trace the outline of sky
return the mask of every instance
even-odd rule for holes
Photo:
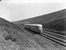
[[[2,0],[0,3],[0,17],[2,17],[10,21],[14,21],[23,20],[29,18],[35,17],[41,15],[46,14],[60,10],[65,9],[66,7],[66,0]]]

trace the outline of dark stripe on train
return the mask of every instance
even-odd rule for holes
[[[34,33],[35,34],[40,34],[40,32],[36,31],[33,30],[29,28],[24,28],[27,29],[29,31]]]

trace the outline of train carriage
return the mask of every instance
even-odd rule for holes
[[[25,24],[25,28],[35,32],[38,33],[43,33],[43,29],[41,24]]]

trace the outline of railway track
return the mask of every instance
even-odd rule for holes
[[[66,47],[66,35],[65,37],[64,33],[59,32],[51,31],[47,29],[47,31],[45,28],[44,33],[41,33],[40,35],[50,40],[59,44],[64,47]],[[58,33],[59,33],[59,34],[58,35]]]
[[[64,47],[66,47],[66,37],[64,33],[52,30],[44,29],[44,32],[40,34],[42,36],[50,40],[59,44]]]
[[[46,32],[42,33],[40,35],[50,40],[59,44],[64,47],[66,47],[66,40],[65,40],[60,37],[54,36],[55,35],[50,35],[50,33]]]

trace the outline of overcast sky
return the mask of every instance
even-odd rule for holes
[[[34,17],[37,16],[49,13],[60,10],[66,8],[66,1],[64,0],[4,0],[0,2],[0,16],[10,21],[14,21],[21,20]]]

